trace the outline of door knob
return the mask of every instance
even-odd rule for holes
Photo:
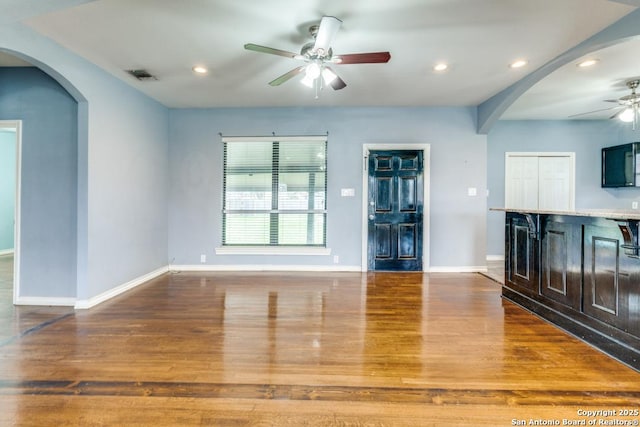
[[[374,220],[375,216],[372,214],[370,214],[369,217],[370,220]]]

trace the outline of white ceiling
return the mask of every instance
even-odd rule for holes
[[[296,0],[98,0],[26,19],[25,23],[169,107],[360,106],[475,106],[640,6],[639,0],[397,0],[391,1],[345,0],[304,1]],[[571,63],[538,83],[509,109],[503,117],[517,119],[563,119],[570,115],[612,106],[602,101],[628,94],[624,81],[640,75],[637,56],[640,41],[631,41],[594,54],[600,61],[594,68],[582,70]],[[387,51],[392,53],[388,64],[347,64],[334,67],[349,86],[339,91],[327,89],[317,98],[295,78],[278,87],[270,87],[267,82],[299,65],[296,60],[244,50],[245,42],[296,52],[308,39],[308,26],[319,21],[324,14],[341,18],[343,24],[333,43],[334,54]],[[145,68],[157,77],[157,81],[139,82],[122,70]],[[197,64],[206,65],[211,70],[207,76],[195,76],[190,68]],[[518,58],[526,58],[530,64],[519,70],[508,69],[508,64]],[[439,61],[447,61],[451,68],[445,73],[433,73],[432,66]]]

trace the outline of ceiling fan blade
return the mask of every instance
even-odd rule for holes
[[[622,109],[611,116],[610,115],[609,119],[614,119],[616,118],[623,113],[626,109],[627,108],[622,108]]]
[[[298,54],[291,52],[277,49],[258,45],[249,43],[244,45],[244,49],[257,52],[270,54],[282,56],[292,58],[294,59],[299,56]]]
[[[339,76],[331,82],[331,87],[335,90],[339,90],[345,88],[347,85]]]
[[[301,66],[296,68],[295,68],[286,73],[282,75],[270,82],[269,81],[269,85],[274,86],[278,86],[294,77],[302,72],[305,68],[305,66]]]
[[[592,111],[576,114],[568,116],[568,118],[572,118],[587,115],[592,114],[594,113],[606,111],[618,108],[620,108],[619,106],[615,106],[615,107],[606,108],[604,109],[600,109]]]
[[[389,52],[372,52],[368,53],[348,54],[337,55],[332,58],[332,62],[339,64],[347,64],[370,63],[385,63],[389,61],[391,56]]]
[[[331,80],[329,84],[334,90],[338,90],[342,89],[348,85],[338,76],[338,75],[331,67],[325,66],[326,69],[330,71],[330,73],[334,76],[332,80]]]
[[[329,50],[332,41],[340,27],[342,23],[341,19],[331,16],[324,16],[321,20],[315,40],[314,51],[317,52],[321,49],[326,54]]]

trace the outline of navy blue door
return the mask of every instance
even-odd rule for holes
[[[394,151],[372,151],[369,156],[368,167],[369,192],[368,197],[368,269],[376,271],[422,271],[423,197],[423,151],[392,150]]]

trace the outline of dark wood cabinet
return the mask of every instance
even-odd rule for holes
[[[639,318],[640,306],[639,302],[640,294],[640,260],[636,243],[638,226],[636,221],[602,221],[586,225],[584,231],[584,244],[583,248],[584,260],[584,290],[583,311],[589,315],[640,337],[640,325]]]
[[[581,247],[582,231],[582,224],[569,217],[552,215],[546,216],[541,216],[541,241],[540,274],[541,278],[540,287],[540,293],[546,297],[577,310],[581,308],[582,286],[582,259],[580,250],[574,250]]]
[[[613,219],[588,215],[572,215],[547,212],[527,212],[507,210],[505,228],[505,283],[503,287],[503,297],[518,304],[591,344],[615,358],[640,371],[640,219]]]
[[[505,258],[505,280],[511,285],[525,293],[533,295],[538,293],[539,285],[539,266],[538,254],[539,250],[538,227],[538,216],[525,214],[508,213],[507,216],[505,234],[506,245]]]

